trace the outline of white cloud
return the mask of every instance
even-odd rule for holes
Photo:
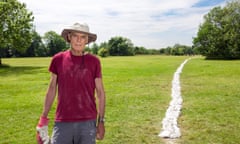
[[[35,0],[19,0],[22,2],[26,3],[29,10],[33,12],[35,18],[34,22],[36,26],[36,30],[42,35],[48,31],[53,30],[60,34],[63,28],[76,22],[86,22],[90,25],[90,30],[98,35],[97,43],[100,43],[104,41],[108,41],[112,36],[121,36],[129,38],[137,46],[143,46],[147,48],[160,48],[174,45],[176,43],[186,44],[191,45],[192,37],[196,34],[199,25],[203,18],[203,15],[207,13],[213,6],[197,8],[192,6],[201,0],[130,0],[96,0],[66,0],[43,0],[39,1]]]

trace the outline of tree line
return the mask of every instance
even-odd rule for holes
[[[187,55],[200,54],[209,58],[240,59],[240,2],[237,0],[233,0],[223,7],[214,7],[209,13],[204,16],[204,22],[200,24],[197,36],[193,38],[193,45],[189,46],[178,44],[173,45],[175,46],[156,49],[151,49],[140,46],[134,46],[130,39],[119,36],[112,37],[107,42],[103,42],[99,44],[94,43],[90,46],[86,46],[86,51],[105,57],[110,56],[130,56],[142,54]],[[69,48],[69,46],[60,35],[53,31],[46,32],[44,36],[40,36],[36,31],[33,24],[34,18],[33,13],[27,10],[25,4],[15,0],[0,0],[0,15],[1,13],[0,22],[0,65],[1,63],[1,57],[41,57],[52,56],[58,52],[63,51]]]
[[[159,49],[148,49],[144,47],[134,46],[130,39],[119,36],[115,36],[117,37],[112,37],[109,41],[98,44],[94,43],[91,45],[86,46],[85,51],[98,55],[102,57],[113,56],[123,56],[146,55],[155,55],[159,54],[172,55],[193,55],[194,53],[192,47],[178,44],[176,44],[172,47],[163,48]],[[57,53],[61,51],[67,50],[69,48],[69,44],[65,42],[65,41],[60,35],[53,31],[50,31],[44,34],[43,38],[35,31],[33,31],[32,36],[32,38],[30,44],[26,49],[26,50],[21,51],[21,49],[18,49],[11,47],[0,48],[1,56],[4,57],[47,57],[52,56]]]

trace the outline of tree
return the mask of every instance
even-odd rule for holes
[[[228,25],[225,26],[225,33],[223,38],[225,43],[226,43],[228,50],[227,52],[229,56],[228,58],[235,58],[240,59],[240,23],[240,1],[238,0],[235,1],[231,3],[228,3],[226,10],[225,8],[226,13],[225,20]]]
[[[134,51],[133,44],[129,39],[121,37],[114,37],[110,39],[108,43],[109,49],[109,54],[113,56],[130,56],[134,55]]]
[[[239,43],[240,35],[240,2],[236,0],[236,1],[229,2],[224,8],[218,7],[213,8],[208,14],[204,16],[204,24],[200,25],[197,37],[195,37],[193,41],[194,45],[194,48],[197,48],[200,53],[208,58],[234,59],[240,58],[240,41]]]
[[[98,46],[96,43],[93,43],[91,50],[93,54],[98,54],[99,47]]]
[[[21,52],[23,52],[28,48],[31,43],[31,34],[33,26],[33,22],[34,18],[32,15],[32,12],[28,12],[24,3],[20,3],[16,0],[1,0],[0,3],[0,39],[1,43],[0,44],[0,48],[6,49],[17,50]],[[1,54],[0,56],[0,65],[1,63]]]
[[[144,47],[141,46],[141,47],[136,46],[134,49],[134,53],[137,54],[148,54],[148,50]]]
[[[165,53],[165,49],[164,48],[160,48],[162,49],[159,49],[159,53],[161,54],[164,54]]]
[[[102,47],[102,48],[99,49],[98,54],[99,56],[103,57],[107,57],[109,54],[107,49]]]
[[[171,55],[171,49],[173,49],[169,46],[166,48],[165,49],[164,54],[169,55]]]
[[[48,50],[48,55],[51,56],[52,56],[57,53],[66,49],[67,49],[67,45],[64,39],[62,38],[64,37],[62,37],[55,32],[54,31],[50,31],[46,33],[45,33],[43,38],[45,43]]]
[[[43,44],[41,36],[35,31],[33,33],[32,42],[30,46],[26,51],[25,57],[26,56],[47,56],[47,50],[44,44]]]
[[[192,47],[190,46],[184,46],[183,49],[184,47],[183,51],[184,55],[194,55],[194,51]]]

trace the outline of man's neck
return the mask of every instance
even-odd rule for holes
[[[81,56],[84,55],[84,51],[77,51],[71,48],[70,50],[72,54],[73,55],[77,56]]]

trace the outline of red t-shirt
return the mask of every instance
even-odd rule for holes
[[[49,68],[49,71],[57,75],[58,91],[58,101],[57,105],[55,121],[60,122],[72,122],[83,121],[87,120],[96,119],[97,115],[96,105],[95,98],[95,79],[102,77],[101,71],[101,67],[99,59],[95,55],[88,54],[81,56],[74,56],[68,49],[67,51],[58,53],[59,54],[54,55]]]

